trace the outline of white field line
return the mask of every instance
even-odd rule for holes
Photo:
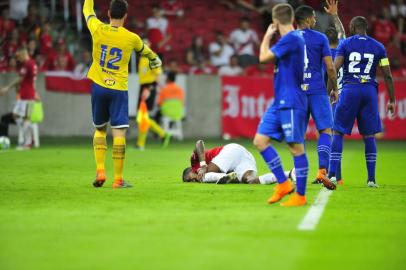
[[[323,213],[329,199],[333,191],[323,188],[318,194],[316,199],[304,217],[299,224],[297,228],[301,231],[310,231],[315,230],[320,219]]]

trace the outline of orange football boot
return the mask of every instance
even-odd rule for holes
[[[337,185],[344,185],[344,183],[343,179],[341,179],[337,181]]]
[[[93,186],[96,187],[102,187],[105,181],[106,181],[106,177],[105,172],[104,170],[98,170],[96,173],[96,180],[93,182]]]
[[[119,188],[129,188],[133,187],[130,183],[123,180],[115,180],[113,183],[112,187],[116,189]]]
[[[321,184],[322,182],[322,178],[323,180],[326,176],[327,178],[327,170],[325,169],[319,169],[317,175],[316,179],[311,183],[314,184]]]
[[[291,196],[290,197],[286,202],[281,203],[281,206],[287,207],[296,206],[302,206],[306,204],[306,197],[301,195],[297,193],[296,193]]]
[[[285,196],[288,194],[292,193],[294,191],[294,187],[291,180],[289,179],[286,180],[286,181],[280,184],[277,184],[277,186],[275,186],[273,195],[268,199],[268,203],[271,204],[275,203],[279,201]]]

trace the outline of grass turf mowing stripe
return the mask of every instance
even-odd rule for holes
[[[311,231],[315,229],[324,211],[325,207],[327,204],[329,198],[333,191],[323,188],[322,189],[318,194],[316,199],[312,206],[310,208],[305,216],[299,224],[297,228],[302,231]]]

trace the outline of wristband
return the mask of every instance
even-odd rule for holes
[[[207,166],[206,162],[204,161],[200,161],[200,167]]]

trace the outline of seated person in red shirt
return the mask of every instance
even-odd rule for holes
[[[215,183],[219,184],[234,183],[263,184],[271,184],[276,183],[276,178],[271,172],[258,177],[256,163],[255,159],[251,153],[245,148],[239,144],[233,143],[218,147],[206,150],[204,144],[203,140],[198,140],[194,151],[191,157],[191,167],[184,169],[182,177],[184,182],[192,182]],[[295,174],[293,172],[285,172],[286,175]]]
[[[57,43],[57,51],[55,52],[50,53],[50,54],[44,65],[44,70],[54,71],[58,70],[59,71],[73,71],[75,66],[75,62],[73,57],[69,51],[67,50],[65,41],[63,39],[59,39]]]

